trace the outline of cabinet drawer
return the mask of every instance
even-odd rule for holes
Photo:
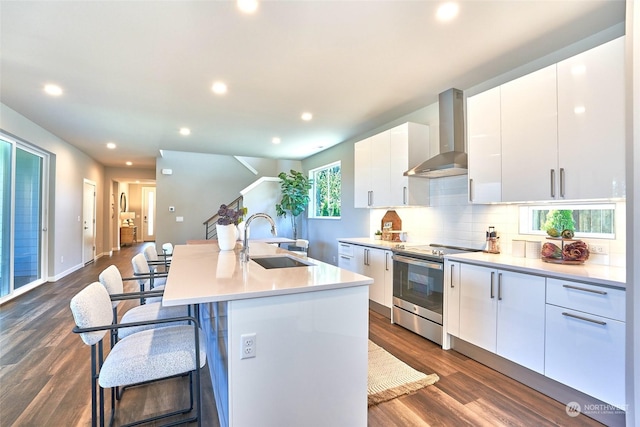
[[[555,279],[548,278],[547,281],[547,290],[546,303],[551,304],[624,322],[625,320],[625,302],[626,294],[625,290],[607,288],[593,285],[586,283]]]
[[[342,255],[339,255],[339,262],[338,264],[339,268],[345,269],[353,272],[357,272],[356,268],[355,267],[355,259],[352,257],[344,255],[340,254]]]
[[[353,251],[353,245],[347,243],[339,242],[339,255],[344,255],[349,257],[353,257],[354,252]]]
[[[625,323],[610,319],[551,305],[546,305],[545,373],[546,376],[610,404],[624,408],[625,396]]]

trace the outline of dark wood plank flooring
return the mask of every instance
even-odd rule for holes
[[[0,306],[0,426],[87,426],[91,425],[90,414],[89,350],[72,331],[73,321],[69,306],[70,299],[87,284],[97,280],[99,272],[114,263],[125,277],[132,276],[131,258],[143,249],[145,244],[135,244],[114,253],[112,257],[104,257],[56,282],[44,285]],[[438,373],[440,381],[411,395],[398,398],[371,408],[368,412],[368,426],[553,426],[596,426],[600,424],[582,415],[576,418],[568,418],[563,405],[454,351],[444,351],[435,344],[389,322],[383,316],[370,312],[370,339],[413,367],[426,373]],[[184,403],[188,396],[186,378],[180,378],[128,390],[118,407],[117,424],[128,422],[142,416],[147,416]],[[203,374],[203,425],[217,427],[218,423],[210,380],[206,370]],[[134,290],[133,282],[125,285]]]

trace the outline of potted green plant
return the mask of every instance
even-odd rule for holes
[[[377,230],[374,234],[376,240],[381,240],[382,238],[382,232],[379,230]]]
[[[312,187],[312,180],[300,172],[294,170],[290,170],[289,174],[282,172],[278,175],[281,181],[281,187],[282,197],[280,203],[276,204],[276,211],[277,215],[286,218],[288,213],[291,219],[293,234],[293,240],[297,239],[297,230],[296,219],[306,208],[310,200],[309,191]]]

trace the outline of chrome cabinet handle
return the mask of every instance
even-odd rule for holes
[[[562,312],[562,315],[565,316],[593,323],[600,325],[606,325],[606,322],[588,318],[581,316],[580,316],[565,312]]]
[[[451,264],[450,285],[451,288],[454,288],[454,279],[453,281],[454,270],[455,264]]]
[[[577,290],[587,292],[593,293],[601,295],[607,295],[607,291],[594,290],[586,288],[584,288],[576,286],[568,285],[564,284],[563,287],[569,289]]]
[[[408,190],[406,186],[404,187],[403,188],[403,204],[406,205],[408,204],[407,190]]]
[[[556,170],[552,169],[550,171],[550,193],[552,198],[554,198],[556,197],[555,190],[555,171]]]
[[[341,260],[342,259],[349,260],[352,258],[342,255],[340,255]]]
[[[469,201],[472,202],[473,200],[473,180],[471,177],[469,180]]]
[[[494,282],[495,272],[491,272],[490,290],[490,298],[492,299],[495,297],[494,292]]]
[[[560,168],[560,197],[565,197],[565,172],[564,168]]]
[[[498,276],[498,300],[502,300],[502,273],[499,273]]]

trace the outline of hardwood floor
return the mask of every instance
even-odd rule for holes
[[[131,257],[143,250],[145,244],[135,244],[85,267],[54,283],[49,283],[0,306],[0,426],[90,426],[90,406],[89,349],[72,330],[74,324],[69,307],[69,300],[87,284],[97,280],[99,272],[114,263],[125,278],[132,275]],[[435,344],[389,322],[383,316],[370,312],[370,339],[413,367],[426,373],[438,373],[440,381],[411,395],[395,399],[369,409],[369,426],[534,426],[557,425],[596,426],[600,424],[582,415],[573,419],[566,415],[565,406],[454,351],[444,351]],[[186,378],[180,378],[128,390],[119,404],[117,425],[179,405],[188,397]],[[208,372],[203,371],[203,426],[217,427],[218,423]],[[130,291],[135,286],[129,281]]]

